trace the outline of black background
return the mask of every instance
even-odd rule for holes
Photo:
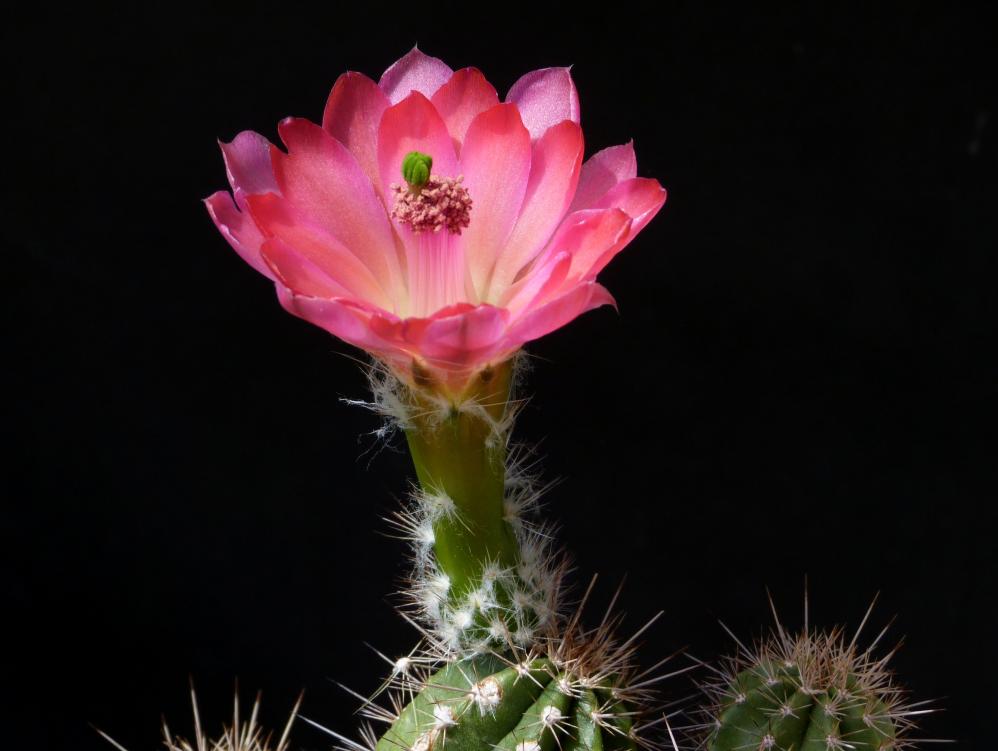
[[[870,635],[897,613],[892,638],[908,637],[894,664],[917,698],[946,697],[924,733],[984,749],[993,739],[994,673],[994,370],[984,364],[995,334],[996,91],[994,26],[975,12],[881,5],[861,11],[834,4],[730,13],[698,4],[657,4],[653,14],[618,3],[590,12],[468,4],[299,9],[247,5],[187,11],[162,3],[107,10],[20,12],[3,29],[4,76],[13,82],[5,163],[9,408],[3,551],[7,686],[15,696],[8,732],[32,738],[31,748],[106,749],[86,723],[97,723],[134,751],[155,747],[160,712],[187,731],[186,680],[194,675],[212,728],[227,714],[232,680],[265,691],[265,719],[273,725],[304,686],[307,715],[342,731],[352,730],[354,702],[326,678],[371,691],[383,668],[364,640],[396,656],[415,635],[393,615],[386,595],[401,572],[401,544],[381,533],[410,475],[407,456],[368,437],[377,420],[339,400],[367,393],[351,349],[279,309],[270,286],[230,251],[198,201],[226,183],[215,140],[251,127],[274,139],[278,119],[297,114],[318,120],[335,76],[350,68],[375,77],[415,42],[454,67],[479,66],[501,92],[529,68],[573,63],[589,152],[634,137],[641,174],[658,177],[671,193],[663,213],[601,277],[621,306],[592,313],[528,348],[536,357],[518,438],[539,445],[547,476],[564,478],[548,499],[583,581],[599,570],[601,600],[629,573],[624,600],[633,628],[663,607],[666,615],[647,637],[648,660],[685,645],[705,659],[733,648],[716,619],[748,637],[768,622],[766,586],[790,625],[798,625],[807,575],[814,622],[857,624],[875,592],[882,591]],[[328,748],[330,740],[302,725],[295,736],[303,749]],[[666,686],[673,698],[691,693],[685,676]]]

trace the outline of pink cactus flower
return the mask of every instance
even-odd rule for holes
[[[277,128],[286,152],[251,130],[220,144],[232,193],[220,190],[205,200],[217,228],[245,261],[274,282],[283,307],[383,361],[410,383],[415,369],[436,379],[444,392],[458,397],[471,375],[487,365],[507,359],[526,343],[563,326],[585,311],[614,301],[595,276],[661,209],[667,193],[655,179],[638,178],[632,144],[604,148],[584,163],[578,95],[567,67],[528,72],[513,85],[503,102],[478,69],[453,70],[415,48],[387,69],[378,83],[356,72],[343,73],[332,88],[320,125],[296,117],[283,120]]]

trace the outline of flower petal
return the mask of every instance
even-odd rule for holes
[[[334,296],[320,294],[314,286],[319,283],[314,276],[307,286],[298,287],[295,281],[308,278],[312,266],[344,290],[343,294],[383,307],[392,307],[391,299],[367,266],[330,234],[309,221],[287,200],[274,194],[248,197],[248,207],[253,218],[266,237],[280,242],[281,247],[264,249],[263,255],[276,276],[283,279],[283,283],[295,292],[315,296]],[[299,258],[292,260],[291,253]]]
[[[536,309],[531,309],[511,326],[503,340],[502,345],[508,351],[513,351],[527,342],[541,337],[565,325],[583,313],[606,304],[615,305],[613,298],[607,290],[596,282],[588,282],[573,288],[564,294]]]
[[[228,179],[234,191],[238,189],[247,194],[278,192],[270,155],[272,146],[266,138],[254,131],[242,131],[229,143],[219,142],[225,164]]]
[[[275,237],[265,241],[261,248],[261,254],[274,274],[278,283],[298,294],[328,298],[353,296],[347,289],[327,274],[324,270],[281,240]]]
[[[575,192],[579,176],[584,146],[581,128],[575,122],[563,121],[548,130],[533,146],[530,175],[519,218],[495,264],[485,300],[498,300],[521,271],[543,248],[563,218]]]
[[[633,178],[619,183],[608,191],[605,195],[594,204],[593,208],[619,208],[631,216],[633,220],[629,234],[625,243],[630,241],[658,212],[666,201],[667,192],[657,180],[649,178]]]
[[[259,253],[264,237],[248,214],[238,209],[229,191],[218,191],[203,201],[217,228],[237,253],[256,270],[272,280],[276,278]]]
[[[564,120],[571,120],[576,123],[580,123],[580,110],[577,92],[568,67],[556,67],[536,70],[526,74],[513,85],[505,100],[517,104],[523,120],[533,139],[540,138],[548,128]]]
[[[490,358],[506,329],[509,316],[508,311],[489,305],[473,306],[455,306],[456,312],[445,310],[428,319],[410,319],[404,322],[402,328],[402,337],[423,358],[437,367],[462,369],[472,367]]]
[[[567,217],[553,238],[546,253],[568,252],[572,258],[571,270],[568,276],[568,284],[575,283],[581,280],[591,281],[613,256],[628,243],[633,219],[622,210],[615,208],[575,212]],[[602,265],[596,265],[602,258]]]
[[[502,307],[508,307],[515,316],[528,308],[537,308],[582,282],[592,281],[598,273],[626,243],[632,218],[618,208],[577,212],[568,216],[559,228],[541,257],[506,291],[501,300]]]
[[[626,144],[609,147],[600,151],[591,157],[583,164],[577,190],[569,212],[590,208],[610,190],[620,182],[636,177],[637,171],[636,159],[632,140]]]
[[[454,73],[448,81],[433,94],[431,101],[445,122],[455,145],[455,149],[459,152],[469,126],[477,115],[499,103],[497,92],[480,71],[474,68],[465,68]]]
[[[492,270],[509,235],[516,223],[527,190],[531,168],[531,145],[529,133],[523,125],[517,108],[511,104],[498,104],[476,117],[469,127],[462,151],[461,166],[465,185],[473,202],[469,226],[463,233],[468,267],[475,290],[483,295]]]
[[[272,152],[275,173],[283,195],[308,220],[325,230],[363,262],[388,294],[404,289],[395,239],[382,204],[376,194],[370,181],[348,150],[320,127],[306,120],[288,118],[279,125],[279,133],[290,151],[287,155],[275,148]]]
[[[572,266],[572,255],[565,250],[549,256],[538,268],[533,269],[514,285],[507,289],[499,305],[508,309],[513,317],[517,317],[527,308],[538,307],[548,300],[552,293],[560,289],[564,283]]]
[[[331,135],[350,150],[364,171],[376,187],[380,187],[380,176],[377,166],[377,131],[382,116],[390,102],[376,83],[360,73],[348,72],[339,77],[333,87],[327,101],[323,115],[322,126]]]
[[[386,355],[395,351],[394,347],[379,336],[375,331],[372,322],[382,316],[390,316],[386,313],[354,301],[340,298],[328,299],[297,294],[279,283],[278,295],[282,305],[290,312],[322,328],[346,342],[377,355]]]
[[[425,55],[415,46],[411,51],[398,60],[385,71],[378,84],[392,105],[404,100],[412,91],[417,91],[429,98],[451,77],[452,71],[442,60]]]
[[[382,184],[387,192],[390,184],[402,184],[401,167],[404,156],[413,150],[428,154],[433,158],[433,173],[450,177],[458,175],[458,163],[453,143],[442,118],[427,97],[418,92],[414,92],[403,100],[385,111],[380,124],[378,134],[378,161]]]

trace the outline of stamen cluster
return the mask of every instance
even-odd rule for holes
[[[464,175],[451,178],[432,175],[423,186],[416,188],[410,185],[391,184],[390,188],[394,196],[394,203],[391,213],[392,218],[410,227],[414,233],[427,232],[438,232],[445,228],[449,233],[460,235],[462,230],[469,226],[472,200],[468,191],[462,184]]]

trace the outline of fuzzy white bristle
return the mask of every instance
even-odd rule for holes
[[[457,721],[452,708],[444,704],[436,704],[433,709],[434,725],[435,729],[443,729],[456,726]]]
[[[489,677],[473,685],[469,693],[470,696],[477,706],[481,715],[493,713],[498,707],[502,700],[502,689],[498,681],[494,677]]]
[[[412,659],[408,656],[404,656],[399,658],[394,662],[392,670],[393,676],[408,675],[412,665]]]
[[[452,613],[451,618],[454,627],[460,630],[464,630],[470,627],[474,621],[474,617],[473,613],[467,610],[457,610]]]
[[[483,588],[474,590],[467,595],[467,606],[474,611],[482,613],[487,612],[497,606],[496,602],[491,591],[486,590],[483,585]]]
[[[423,509],[427,520],[432,523],[444,518],[453,518],[457,513],[457,508],[455,502],[445,492],[439,491],[431,493],[421,493],[417,496],[417,500]]]
[[[549,728],[553,727],[563,719],[563,715],[560,709],[553,705],[548,705],[541,710],[540,719],[544,726]]]

